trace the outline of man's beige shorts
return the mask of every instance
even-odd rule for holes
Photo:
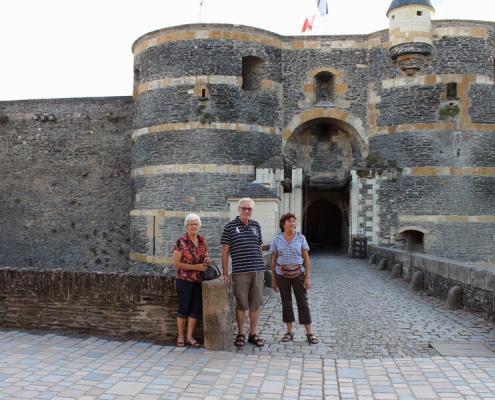
[[[237,273],[232,275],[233,288],[236,301],[236,310],[240,310],[245,311],[249,309],[251,311],[257,311],[263,302],[264,271],[257,271],[255,272]]]

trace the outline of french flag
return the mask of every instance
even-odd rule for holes
[[[327,0],[317,0],[317,5],[319,12],[321,16],[324,16],[328,14],[328,7]]]
[[[306,32],[307,31],[311,31],[313,27],[315,18],[315,16],[314,14],[311,18],[307,17],[304,22],[302,29],[302,33]]]

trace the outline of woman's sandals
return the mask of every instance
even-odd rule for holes
[[[283,335],[282,340],[282,342],[287,342],[292,341],[294,337],[294,333],[292,332],[287,332]]]
[[[309,344],[318,344],[318,340],[314,334],[313,333],[305,335],[307,336],[307,340]]]
[[[199,342],[196,339],[192,338],[189,340],[190,339],[186,340],[186,342],[187,344],[194,348],[197,348],[201,346]]]
[[[184,347],[187,345],[188,345],[194,348],[197,348],[201,346],[199,342],[193,338],[189,339],[187,339],[182,336],[178,336],[176,342],[176,347]]]

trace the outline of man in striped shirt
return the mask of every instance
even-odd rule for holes
[[[248,342],[260,347],[264,345],[264,341],[256,334],[260,308],[263,299],[262,295],[263,289],[265,267],[262,258],[262,237],[259,223],[251,219],[254,206],[253,200],[249,198],[239,199],[238,208],[239,216],[225,225],[221,240],[222,248],[222,256],[223,278],[226,283],[230,280],[228,265],[229,253],[232,260],[232,279],[236,304],[236,317],[238,328],[238,334],[235,340],[236,347],[245,345],[244,324],[245,317],[248,310],[250,322]]]

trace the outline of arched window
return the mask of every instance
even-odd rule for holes
[[[420,231],[414,230],[406,230],[401,233],[401,235],[406,241],[407,250],[415,252],[424,252],[424,233]]]
[[[314,78],[315,98],[315,103],[329,103],[334,102],[335,98],[335,80],[334,75],[329,72],[324,71],[317,74]]]
[[[254,56],[247,56],[242,58],[242,90],[255,90],[260,88],[262,80],[265,78],[266,72],[266,62],[262,58]]]

